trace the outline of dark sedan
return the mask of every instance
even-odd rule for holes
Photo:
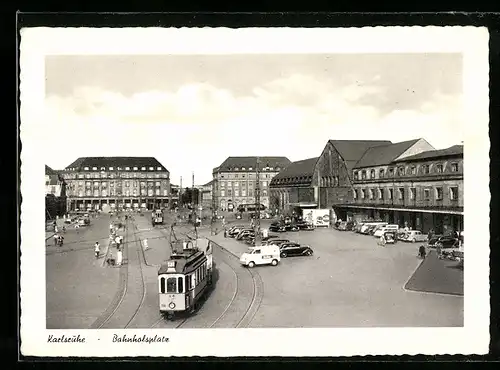
[[[445,248],[443,249],[452,248],[457,248],[459,244],[459,240],[456,238],[452,236],[442,236],[438,237],[435,237],[431,238],[428,242],[428,247],[433,248]]]
[[[298,226],[294,224],[290,224],[278,223],[274,222],[276,223],[272,223],[269,227],[269,231],[276,232],[299,231],[299,227]]]
[[[314,228],[313,224],[309,223],[305,221],[299,221],[294,225],[296,226],[300,229],[298,230],[306,230],[310,231],[314,230]]]
[[[285,258],[289,256],[309,256],[313,255],[313,251],[311,247],[309,245],[301,244],[293,242],[288,242],[280,245],[280,254],[281,258]]]

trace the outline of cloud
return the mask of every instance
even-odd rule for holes
[[[392,110],[388,112],[376,105],[374,97],[385,96],[386,87],[378,85],[380,76],[376,76],[367,83],[353,82],[343,85],[301,74],[286,76],[255,87],[248,96],[235,96],[229,89],[222,89],[207,83],[193,83],[184,85],[175,91],[142,91],[129,96],[92,86],[86,86],[75,89],[72,95],[64,97],[52,95],[46,97],[43,122],[38,133],[46,142],[59,142],[57,148],[74,156],[98,155],[156,155],[165,157],[172,164],[180,160],[179,153],[193,153],[182,157],[183,166],[164,164],[173,171],[184,172],[198,167],[210,179],[212,168],[218,165],[221,157],[232,155],[285,155],[294,160],[318,155],[327,139],[386,139],[394,141],[423,137],[435,145],[452,145],[460,141],[461,129],[450,129],[461,127],[462,103],[460,96],[447,95],[438,91],[415,109]],[[57,152],[47,155],[57,157]]]

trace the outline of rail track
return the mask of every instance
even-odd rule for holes
[[[140,313],[144,306],[147,294],[146,283],[143,266],[147,265],[146,257],[136,230],[133,220],[127,220],[124,244],[124,264],[120,269],[119,288],[111,303],[103,314],[90,327],[95,329],[106,328],[132,328],[130,327],[157,329],[180,329],[192,318],[187,314],[183,314],[175,320],[167,320],[162,316],[157,317],[150,325],[137,325],[140,318]],[[204,326],[209,328],[220,327],[226,327],[243,328],[248,326],[260,307],[263,296],[263,285],[260,275],[255,271],[241,267],[235,256],[216,243],[212,242],[217,248],[218,253],[223,257],[218,261],[229,267],[234,275],[236,284],[232,297],[219,315]],[[168,239],[167,228],[156,227],[164,236],[149,239]],[[184,231],[177,231],[181,235],[187,235],[190,230],[187,226]],[[129,286],[129,282],[135,286]]]

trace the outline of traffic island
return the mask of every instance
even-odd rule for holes
[[[434,293],[463,296],[464,294],[464,287],[463,268],[458,261],[439,259],[435,251],[431,251],[428,255],[422,262],[413,274],[404,287],[407,290],[421,292]]]

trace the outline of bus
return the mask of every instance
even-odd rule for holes
[[[254,203],[255,204],[242,204],[238,206],[237,211],[240,212],[252,212],[257,210],[258,205]],[[266,210],[266,206],[262,204],[260,204],[260,209],[261,211]]]

